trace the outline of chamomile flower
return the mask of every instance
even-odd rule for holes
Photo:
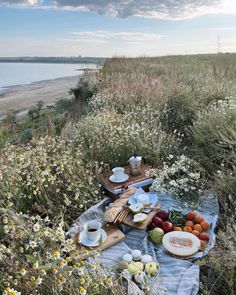
[[[7,288],[3,291],[3,295],[21,295],[21,292],[19,292],[9,287]]]
[[[57,259],[61,258],[60,257],[60,252],[59,251],[55,251],[52,256]]]
[[[38,223],[34,224],[33,228],[35,232],[38,232],[40,229],[40,225],[41,224]]]
[[[86,295],[87,291],[86,290],[83,286],[80,286],[79,289],[80,294],[82,295]]]
[[[37,287],[39,285],[42,284],[43,279],[40,277],[39,277],[35,280],[34,284],[35,283]]]
[[[32,268],[34,269],[38,269],[39,268],[39,264],[37,260],[34,264],[33,262]]]
[[[79,279],[80,284],[83,285],[85,283],[85,279],[83,277]]]
[[[108,277],[106,281],[107,286],[110,288],[113,286],[113,282],[111,278],[112,277]]]
[[[20,274],[23,276],[26,275],[27,272],[25,268],[23,268],[20,270]]]

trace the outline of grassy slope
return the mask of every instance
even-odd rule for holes
[[[217,245],[207,258],[201,261],[201,273],[200,294],[235,294],[236,289],[235,270],[235,252],[234,245],[235,239],[236,171],[236,114],[235,110],[236,94],[236,54],[222,54],[218,55],[173,56],[165,57],[129,59],[117,58],[108,61],[98,74],[85,77],[87,82],[78,88],[78,97],[75,101],[66,127],[71,140],[69,144],[59,138],[56,142],[50,139],[37,141],[38,136],[50,133],[46,130],[40,133],[40,127],[35,134],[36,140],[32,142],[33,149],[13,147],[7,148],[0,159],[0,195],[7,198],[7,202],[14,203],[14,210],[34,215],[38,207],[49,214],[56,223],[55,206],[65,208],[63,212],[67,220],[71,220],[76,212],[81,212],[94,202],[96,202],[99,188],[96,182],[94,173],[126,162],[130,154],[137,152],[145,156],[154,167],[161,167],[171,153],[175,158],[183,153],[199,162],[205,170],[205,180],[208,188],[213,188],[218,194],[221,207],[221,213],[218,231]],[[51,161],[60,169],[59,177],[55,179],[55,171],[51,172]],[[47,186],[41,184],[46,170],[50,177],[46,177]],[[70,131],[72,117],[77,123]],[[82,104],[83,112],[76,116],[78,109]],[[90,90],[96,94],[88,100]],[[65,295],[73,293],[71,289],[64,291]],[[22,285],[22,290],[27,289],[27,283]],[[43,285],[39,293],[45,294]],[[32,128],[29,121],[25,126]],[[58,191],[56,200],[54,191]],[[73,294],[79,294],[76,288]],[[77,166],[72,166],[75,160]],[[30,178],[31,185],[27,186]],[[60,113],[64,113],[63,107]],[[24,178],[27,174],[29,179]],[[5,162],[8,168],[4,167]]]

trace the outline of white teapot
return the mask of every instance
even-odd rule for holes
[[[130,157],[129,161],[131,168],[130,166],[130,171],[131,175],[136,176],[141,174],[141,169],[142,157],[140,156],[135,155],[131,157]]]

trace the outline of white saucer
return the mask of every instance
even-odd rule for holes
[[[127,181],[129,179],[129,175],[125,174],[124,174],[122,178],[117,179],[113,176],[115,175],[111,175],[109,178],[110,181],[116,183],[121,183]]]
[[[101,230],[101,234],[98,238],[97,240],[92,241],[88,239],[86,233],[84,229],[80,234],[79,241],[79,242],[85,246],[90,247],[94,247],[98,246],[103,243],[104,243],[107,237],[107,233],[102,229]]]

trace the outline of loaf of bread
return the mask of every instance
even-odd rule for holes
[[[122,209],[124,205],[126,205],[130,196],[132,195],[136,192],[136,188],[132,187],[130,187],[114,202],[110,205],[110,206],[105,212],[103,218],[105,222],[109,222],[110,223],[114,222],[115,219]]]

